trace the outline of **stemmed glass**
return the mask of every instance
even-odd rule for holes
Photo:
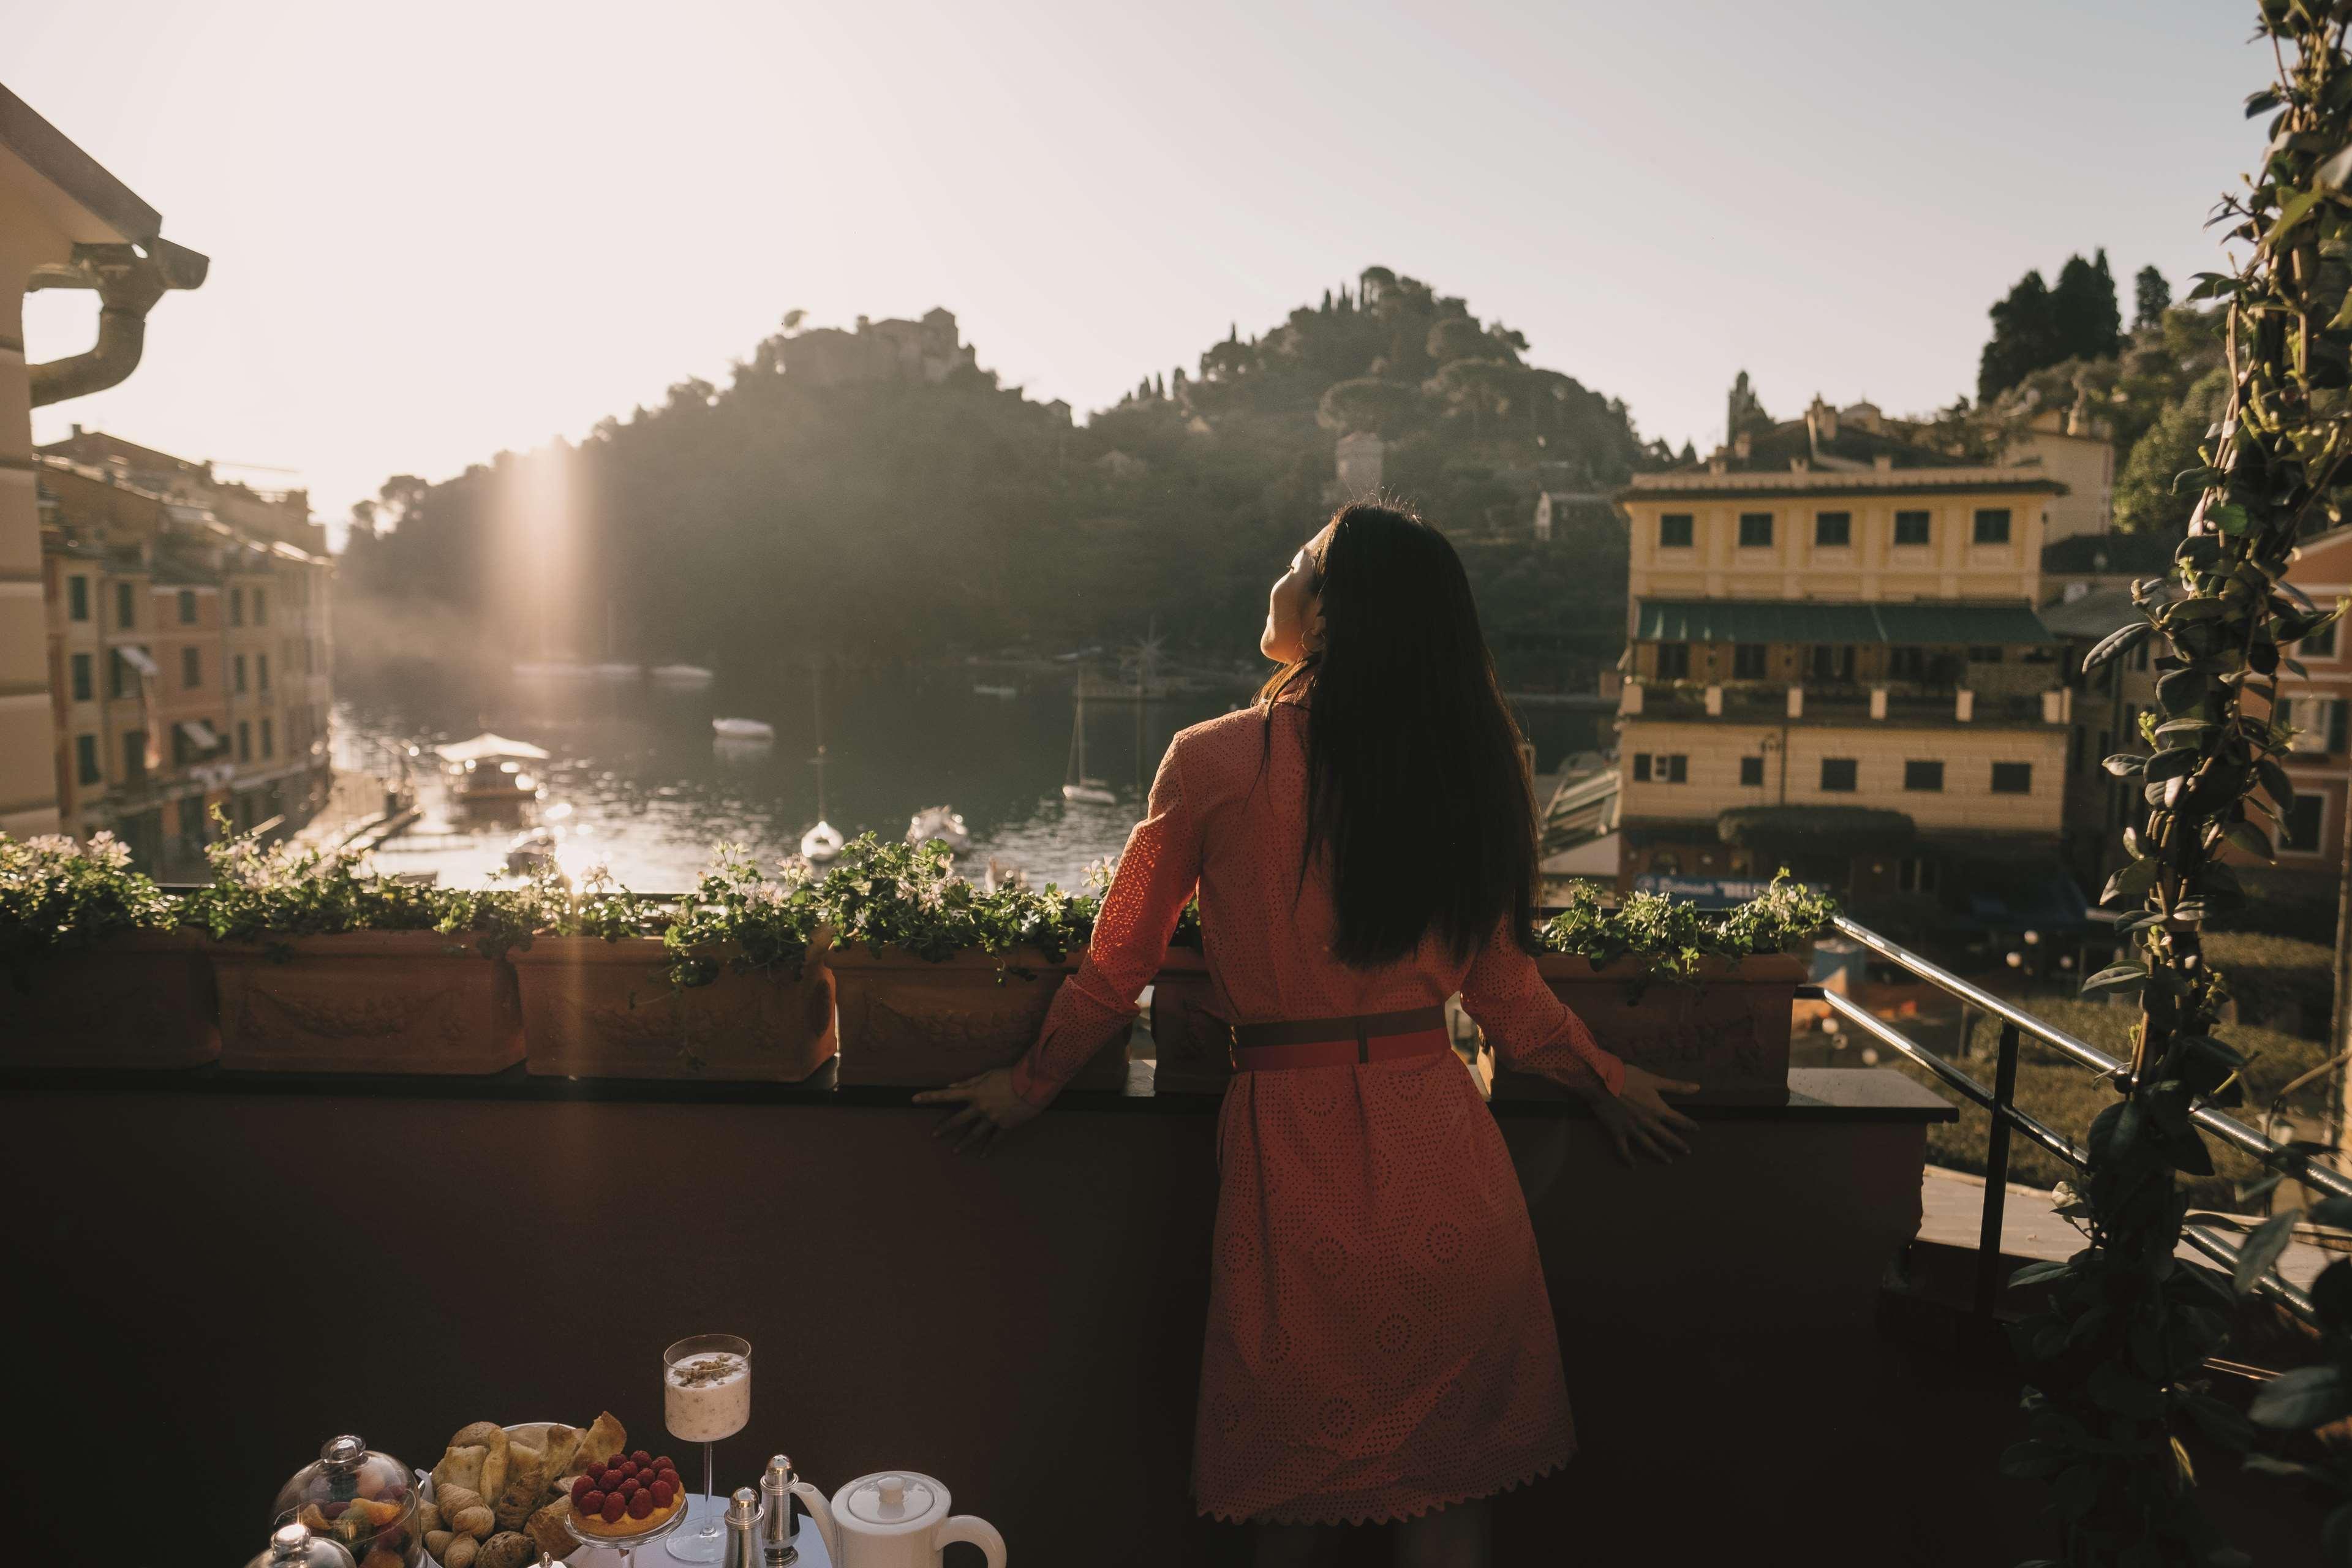
[[[715,1441],[740,1433],[749,1422],[751,1347],[746,1340],[730,1335],[698,1335],[677,1341],[663,1352],[665,1424],[668,1432],[681,1442],[700,1442],[704,1447],[705,1484],[698,1528],[676,1531],[664,1544],[668,1554],[683,1563],[718,1563],[723,1553],[720,1506],[717,1503],[713,1475]]]

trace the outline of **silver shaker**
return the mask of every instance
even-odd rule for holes
[[[782,1568],[797,1562],[798,1515],[791,1489],[796,1479],[789,1456],[778,1453],[771,1458],[760,1481],[762,1499],[761,1539],[765,1568]]]
[[[746,1486],[734,1490],[725,1515],[726,1541],[720,1568],[765,1568],[761,1542],[761,1506],[760,1493]]]

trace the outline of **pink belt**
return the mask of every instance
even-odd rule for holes
[[[1386,1061],[1448,1052],[1453,1048],[1442,1005],[1393,1012],[1308,1021],[1232,1025],[1234,1056],[1238,1071],[1255,1072]]]

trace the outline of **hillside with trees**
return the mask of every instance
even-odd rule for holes
[[[1078,425],[979,367],[967,349],[926,374],[814,375],[819,335],[860,352],[870,335],[806,329],[797,313],[734,367],[727,384],[681,382],[659,406],[604,420],[574,447],[495,458],[438,484],[397,475],[352,518],[341,591],[378,626],[396,625],[404,606],[457,612],[492,653],[594,651],[610,602],[623,650],[649,657],[913,658],[1022,647],[1043,651],[1133,638],[1153,618],[1176,645],[1223,658],[1252,647],[1268,582],[1339,497],[1334,458],[1341,437],[1365,432],[1382,442],[1382,488],[1414,503],[1460,543],[1498,647],[1551,650],[1549,663],[1605,664],[1622,640],[1624,540],[1605,502],[1575,503],[1549,545],[1536,546],[1530,523],[1540,489],[1595,496],[1671,454],[1642,444],[1622,404],[1530,362],[1527,339],[1419,281],[1376,267],[1265,331],[1229,336]]]

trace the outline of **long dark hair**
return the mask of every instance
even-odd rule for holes
[[[1318,647],[1269,680],[1260,695],[1267,701],[1305,682],[1308,800],[1301,880],[1318,855],[1327,858],[1337,924],[1334,955],[1349,966],[1372,967],[1406,958],[1433,931],[1458,960],[1467,958],[1505,918],[1516,941],[1531,941],[1538,858],[1533,805],[1517,728],[1500,692],[1463,564],[1444,535],[1402,508],[1359,501],[1336,513],[1318,563],[1322,627]]]

